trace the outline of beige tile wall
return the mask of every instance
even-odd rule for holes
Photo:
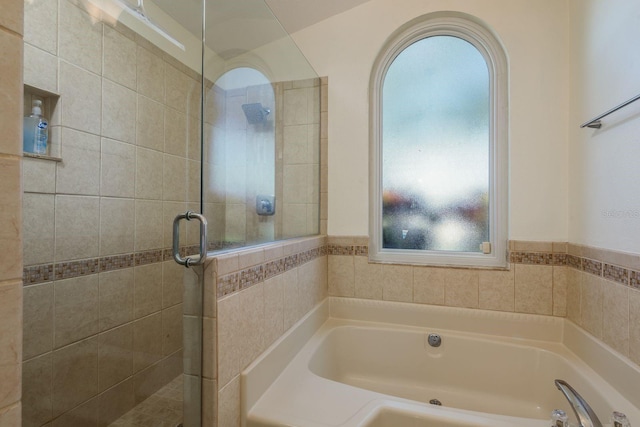
[[[25,278],[24,319],[23,426],[89,423],[103,425],[131,408],[182,372],[183,336],[183,269],[168,257],[173,216],[189,209],[199,196],[199,175],[189,172],[200,169],[199,122],[200,76],[122,25],[113,26],[91,15],[85,1],[40,0],[24,3],[26,24],[24,84],[59,95],[54,111],[44,111],[50,118],[53,155],[61,157],[61,162],[24,158],[23,196],[18,185],[16,202],[23,198]],[[21,81],[15,103],[23,116]],[[13,264],[15,278],[22,278],[22,265]],[[190,232],[183,226],[182,243],[187,245]],[[15,59],[16,77],[22,79],[22,69]],[[21,57],[22,42],[13,45]],[[5,35],[18,39],[17,34],[1,32]],[[15,143],[15,156],[22,150]],[[2,166],[2,175],[12,169]]]
[[[210,405],[218,409],[219,417],[204,416],[204,426],[215,425],[229,427],[239,425],[240,411],[239,374],[243,369],[327,295],[327,257],[325,251],[325,236],[315,236],[284,241],[216,257],[215,286],[207,287],[206,292],[217,296],[217,317],[213,319],[216,335],[211,341],[217,342],[217,362],[210,360],[216,353],[205,352],[205,360],[210,359],[204,366],[217,366],[217,373],[213,371],[205,381],[203,401],[206,408]],[[229,282],[235,286],[228,287]]]
[[[0,78],[0,201],[2,207],[0,211],[0,251],[2,255],[0,259],[0,425],[17,426],[21,424],[22,314],[22,229],[21,224],[22,200],[21,187],[22,107],[23,5],[22,0],[1,0],[0,5],[1,12],[0,21],[0,67],[2,71]]]
[[[369,263],[367,256],[368,237],[328,237],[328,295],[430,304],[566,317],[640,366],[640,256],[559,242],[534,242],[510,241],[510,267],[505,270],[493,270],[411,266]]]

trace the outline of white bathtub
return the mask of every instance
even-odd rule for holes
[[[553,382],[557,378],[566,380],[589,402],[603,423],[608,423],[612,410],[625,412],[633,425],[640,426],[640,371],[630,362],[588,336],[570,322],[560,318],[330,297],[317,307],[243,372],[241,380],[242,424],[247,427],[282,426],[317,427],[335,426],[352,427],[377,427],[548,426],[551,410],[564,409],[575,424],[575,414]],[[438,333],[442,339],[441,347],[432,347],[426,342],[430,333]],[[440,401],[442,406],[430,405],[432,398]],[[571,349],[585,355],[585,360],[578,358]]]

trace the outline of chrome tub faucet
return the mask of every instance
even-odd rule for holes
[[[576,390],[563,380],[557,379],[555,381],[556,387],[561,391],[569,402],[578,420],[579,427],[604,427],[595,413],[589,405]]]

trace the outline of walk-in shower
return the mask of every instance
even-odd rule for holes
[[[24,158],[24,302],[23,425],[177,426],[192,427],[215,424],[217,395],[215,344],[216,292],[211,271],[196,262],[212,252],[319,232],[319,83],[315,73],[263,1],[208,0],[204,1],[140,0],[36,0],[25,3],[25,106],[40,99],[51,128],[48,154]],[[193,257],[188,269],[174,261],[174,248],[180,261]]]

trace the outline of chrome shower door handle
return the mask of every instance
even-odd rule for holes
[[[206,248],[207,236],[207,223],[206,219],[203,215],[190,211],[188,211],[183,214],[180,214],[175,217],[173,223],[173,231],[172,254],[175,261],[179,264],[189,268],[190,266],[203,264],[206,258],[207,252]],[[181,258],[179,251],[179,233],[179,222],[184,219],[190,221],[194,219],[200,222],[199,258],[193,258],[189,257]]]

